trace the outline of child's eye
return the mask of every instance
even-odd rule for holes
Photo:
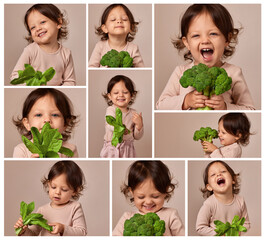
[[[211,176],[212,177],[216,175],[214,174],[213,174],[209,176]]]
[[[31,31],[35,29],[35,26],[34,26],[30,28]]]
[[[42,24],[46,23],[45,19],[44,21],[41,21],[41,25]]]
[[[41,117],[43,115],[39,113],[40,114],[35,114],[35,117]]]
[[[158,196],[153,196],[153,198],[157,199],[158,198],[160,197]]]
[[[219,33],[213,32],[211,33],[210,34],[210,35],[215,36],[219,35],[217,34]]]
[[[69,190],[67,189],[62,189],[63,192],[67,192]]]
[[[195,38],[199,37],[199,34],[195,34],[191,35],[191,38]]]
[[[144,199],[144,196],[138,196],[138,199]]]
[[[52,117],[59,117],[61,115],[57,114],[52,114]]]

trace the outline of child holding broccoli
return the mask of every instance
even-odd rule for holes
[[[214,158],[240,158],[242,153],[241,145],[245,146],[249,143],[250,131],[250,123],[245,113],[229,113],[224,115],[219,119],[218,126],[218,135],[220,142],[223,146],[219,148],[211,142],[205,141],[202,142],[202,146],[205,153],[205,157]]]
[[[126,76],[122,75],[115,75],[109,82],[107,88],[107,92],[103,95],[107,102],[109,106],[106,111],[106,116],[116,117],[116,109],[119,108],[122,115],[121,119],[122,123],[126,128],[124,132],[123,138],[115,147],[113,144],[113,136],[119,134],[114,127],[108,124],[108,122],[105,123],[105,127],[104,144],[99,157],[106,158],[131,158],[136,157],[136,152],[134,146],[134,140],[140,140],[144,133],[142,113],[138,113],[133,109],[129,107],[133,103],[137,93],[135,89],[134,84],[132,80]]]
[[[43,72],[52,66],[55,70],[55,75],[52,80],[47,83],[47,85],[59,86],[62,85],[76,85],[74,66],[72,55],[70,50],[62,46],[58,41],[62,39],[66,39],[68,35],[67,21],[63,13],[53,4],[35,4],[27,10],[24,19],[24,23],[28,32],[28,37],[26,38],[30,44],[25,48],[16,65],[11,75],[11,80],[18,78],[18,70],[24,70],[24,64],[30,64],[34,69]]]
[[[90,58],[89,67],[103,67],[100,63],[101,58],[108,52],[113,49],[119,52],[124,51],[128,52],[131,58],[133,58],[133,67],[144,67],[144,63],[139,50],[138,46],[132,43],[132,42],[137,31],[138,22],[134,21],[134,17],[128,7],[123,4],[110,4],[104,11],[101,17],[101,22],[100,26],[96,29],[96,33],[101,37],[101,41],[98,42],[95,47]]]
[[[250,93],[241,70],[239,67],[222,61],[224,59],[234,54],[239,29],[234,28],[232,17],[225,7],[219,4],[194,4],[189,7],[184,14],[181,21],[181,35],[177,40],[173,41],[173,45],[180,51],[185,48],[188,50],[184,55],[184,59],[192,61],[189,64],[177,66],[170,78],[156,105],[157,109],[176,110],[185,110],[209,107],[215,110],[239,110],[237,109],[251,110],[255,109]],[[182,87],[179,81],[185,71],[201,63],[209,67],[217,67],[225,69],[227,74],[232,80],[231,88],[225,89],[225,92],[219,95],[217,93],[210,96],[204,95],[202,91],[198,91],[193,87],[190,86],[186,88]]]
[[[28,226],[23,224],[22,218],[18,219],[14,226],[15,229],[22,227],[23,231],[19,235],[26,236],[85,236],[87,233],[85,219],[81,204],[77,200],[80,196],[84,186],[85,179],[82,171],[76,163],[72,161],[59,161],[52,166],[46,179],[46,176],[42,181],[44,187],[47,191],[51,202],[41,207],[37,211],[37,213],[41,213],[45,219],[47,219],[49,225],[54,229],[50,232],[36,225]]]
[[[244,227],[248,229],[250,228],[250,224],[247,210],[244,198],[238,195],[240,190],[239,185],[239,174],[235,174],[234,170],[226,163],[222,161],[218,160],[209,163],[205,169],[203,178],[204,180],[204,188],[201,190],[203,194],[204,198],[207,198],[200,209],[197,217],[196,226],[196,230],[200,235],[207,236],[212,236],[216,235],[214,221],[217,220],[224,222],[224,223],[229,222],[231,223],[236,214],[240,218],[244,217],[245,219]]]
[[[184,236],[185,232],[184,227],[176,209],[168,208],[163,206],[166,199],[169,200],[174,191],[176,184],[172,183],[172,179],[168,167],[160,161],[136,161],[129,167],[128,180],[121,188],[122,193],[135,205],[138,210],[137,212],[125,212],[114,229],[113,232],[113,236],[124,236],[124,222],[134,216],[135,213],[143,214],[152,213],[156,213],[161,220],[165,221],[165,231],[164,236]]]

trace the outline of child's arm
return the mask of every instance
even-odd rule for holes
[[[239,144],[235,143],[233,144],[219,148],[213,151],[210,155],[211,158],[240,158],[242,153],[242,150]]]
[[[143,122],[142,113],[138,114],[137,112],[133,112],[132,120],[135,125],[134,129],[134,133],[133,134],[135,139],[138,140],[143,136]]]
[[[69,49],[69,54],[70,54],[67,60],[65,69],[63,75],[63,80],[62,85],[65,86],[75,86],[76,84],[76,78],[74,68],[74,64],[71,52]]]
[[[126,219],[129,219],[134,215],[129,213],[130,212],[125,212],[119,220],[117,224],[113,230],[112,232],[112,236],[123,236],[124,227],[124,223]]]
[[[244,227],[246,227],[248,231],[250,228],[250,222],[247,209],[245,201],[243,199],[242,213],[241,218],[244,217],[245,219]],[[244,235],[244,233],[241,234]]]
[[[97,43],[91,55],[89,62],[89,67],[100,67],[100,61],[102,56],[101,55],[103,46],[103,42],[101,41]]]
[[[211,153],[217,149],[219,148],[212,143],[205,141],[202,142],[203,151],[207,153]]]
[[[133,67],[145,67],[143,60],[140,53],[139,49],[137,45],[135,45],[135,49],[134,47],[132,55],[131,57],[133,57]]]

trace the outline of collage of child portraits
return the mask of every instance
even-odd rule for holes
[[[262,3],[228,3],[172,2],[164,3],[157,1],[115,3],[82,1],[74,3],[66,1],[56,2],[10,2],[6,0],[1,5],[3,17],[2,32],[3,50],[2,116],[2,181],[1,216],[2,222],[1,239],[16,239],[22,236],[70,236],[74,239],[91,239],[96,236],[100,239],[113,239],[117,236],[174,236],[180,239],[221,236],[262,237],[262,82]]]

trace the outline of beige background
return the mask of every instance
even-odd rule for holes
[[[66,12],[69,23],[68,27],[69,33],[67,40],[63,40],[62,45],[70,49],[71,50],[74,62],[76,77],[76,84],[80,86],[81,85],[86,85],[86,15],[86,4],[55,4],[59,9]],[[22,53],[23,49],[29,44],[24,38],[28,34],[26,29],[24,25],[24,16],[26,12],[33,4],[5,4],[5,15],[4,19],[5,23],[4,33],[5,51],[5,78],[4,84],[8,86],[10,81],[9,77],[18,59]]]
[[[17,116],[21,117],[23,105],[24,102],[29,93],[35,89],[33,88],[6,88],[5,91],[4,101],[5,105],[5,112],[4,116],[5,124],[4,122],[5,129],[4,133],[5,141],[4,143],[5,157],[12,157],[14,148],[16,145],[22,142],[21,136],[17,130],[16,126],[13,124],[12,119],[14,116],[15,120]],[[73,105],[73,110],[75,115],[79,116],[79,122],[73,130],[71,137],[68,141],[76,145],[79,153],[79,157],[86,158],[86,89],[74,88],[56,88],[66,94],[71,101]]]
[[[107,90],[107,85],[110,79],[117,75],[124,75],[130,78],[135,84],[135,88],[138,92],[134,104],[130,106],[138,112],[142,112],[144,127],[144,136],[139,140],[135,140],[134,143],[137,157],[152,157],[152,72],[148,70],[90,70],[89,73],[89,157],[98,157],[103,146],[105,130],[105,118],[106,110],[108,106],[101,94]]]
[[[184,157],[203,158],[204,154],[203,153],[202,147],[199,141],[194,141],[193,138],[194,132],[202,127],[206,127],[208,126],[217,130],[218,128],[218,119],[226,113],[192,113],[155,113],[155,157]],[[242,147],[242,158],[261,158],[261,114],[259,113],[248,112],[246,114],[251,124],[250,132],[255,134],[250,136],[250,143],[246,147]],[[214,139],[213,142],[217,147],[221,147],[219,139]]]
[[[138,30],[133,41],[138,46],[145,65],[145,67],[152,67],[152,4],[125,4],[129,8],[133,15],[135,20],[141,23],[138,24]],[[88,30],[89,36],[89,59],[91,55],[96,43],[101,39],[95,32],[95,27],[100,26],[100,22],[103,11],[104,12],[105,8],[109,6],[109,4],[91,4],[88,6],[89,10],[89,26]]]
[[[240,191],[239,195],[243,196],[246,203],[251,224],[251,229],[245,234],[248,236],[261,236],[261,161],[225,161],[234,171],[236,173],[240,173],[241,184]],[[188,224],[189,226],[188,231],[188,235],[192,236],[196,236],[197,234],[195,230],[196,221],[198,212],[204,201],[202,194],[199,189],[204,186],[203,179],[203,173],[209,161],[189,161],[188,164]]]
[[[236,65],[242,68],[244,76],[253,99],[256,109],[261,109],[261,4],[223,4],[229,11],[232,17],[236,28],[243,27],[243,29],[239,37],[239,42],[236,48],[236,51],[232,58],[227,60],[228,62]],[[185,63],[182,52],[179,56],[177,49],[174,48],[171,39],[180,35],[180,20],[185,11],[190,5],[184,4],[156,4],[155,7],[155,103],[157,101],[176,66]]]
[[[118,221],[125,211],[132,211],[137,210],[124,196],[120,191],[120,187],[126,180],[127,175],[129,167],[134,161],[113,161],[112,166],[112,202],[113,200],[112,207],[112,228],[114,229]],[[179,161],[173,160],[175,161],[163,161],[163,163],[167,165],[172,175],[174,183],[178,182],[178,187],[175,188],[174,193],[169,201],[164,203],[164,207],[169,207],[177,209],[183,223],[185,225],[185,161]]]
[[[5,236],[14,236],[15,234],[13,226],[19,217],[20,213],[20,202],[24,201],[27,203],[34,201],[35,203],[35,211],[41,206],[48,203],[50,200],[48,194],[43,190],[43,186],[41,182],[42,178],[47,175],[51,167],[56,161],[5,161],[5,206],[4,208]],[[82,206],[85,216],[87,227],[88,236],[109,236],[109,161],[76,161],[76,162],[82,170],[85,176],[86,182],[85,188],[82,195],[79,200]]]

